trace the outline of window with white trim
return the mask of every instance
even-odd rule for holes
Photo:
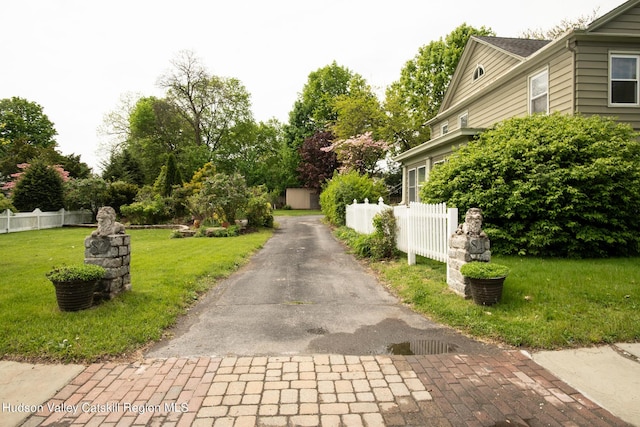
[[[420,190],[423,186],[426,180],[426,166],[422,166],[417,168],[417,198],[416,196],[417,201],[420,201]]]
[[[416,169],[410,169],[408,172],[408,200],[409,202],[416,201]]]
[[[448,122],[449,121],[445,122],[441,125],[441,135],[447,134],[449,130],[448,127]]]
[[[473,81],[475,81],[482,77],[485,73],[484,67],[481,65],[479,63],[474,71],[473,77]]]
[[[468,112],[465,112],[459,116],[459,125],[460,129],[463,129],[468,127]]]
[[[610,80],[609,93],[611,105],[626,106],[635,106],[639,105],[640,55],[620,54],[610,54]]]
[[[534,75],[529,78],[529,108],[530,114],[543,113],[547,114],[549,109],[548,104],[549,104],[548,95],[548,70],[545,70],[535,75]]]

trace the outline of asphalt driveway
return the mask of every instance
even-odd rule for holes
[[[279,227],[274,235],[247,265],[217,286],[183,317],[172,331],[172,337],[156,344],[147,352],[146,357],[221,356],[235,355],[343,354],[360,355],[383,354],[431,354],[444,352],[483,353],[497,351],[495,347],[474,341],[412,312],[387,291],[332,235],[319,216],[277,217]]]

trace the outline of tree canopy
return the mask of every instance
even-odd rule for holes
[[[325,131],[337,121],[338,115],[335,106],[336,101],[357,92],[361,96],[370,90],[361,76],[344,67],[339,65],[335,62],[310,73],[307,82],[304,86],[289,115],[289,123],[286,129],[287,141],[289,145],[297,149],[305,139],[318,131]]]
[[[495,35],[492,30],[484,27],[477,29],[466,24],[462,24],[445,37],[421,47],[415,57],[407,62],[401,71],[400,79],[390,85],[387,89],[384,107],[389,118],[381,135],[383,139],[395,143],[399,151],[403,151],[427,141],[430,137],[430,132],[425,123],[437,114],[444,96],[467,42],[472,35]]]
[[[53,156],[57,144],[55,138],[57,134],[54,125],[44,112],[43,107],[36,103],[19,97],[0,99],[0,177],[8,177],[12,174],[18,172],[18,164],[29,162],[46,152]]]
[[[252,114],[250,108],[250,96],[246,89],[238,79],[221,77],[209,74],[192,51],[183,51],[172,61],[173,69],[159,79],[158,85],[167,91],[167,100],[174,105],[189,124],[193,132],[194,141],[196,145],[204,145],[214,152],[223,142],[225,137],[233,127],[246,121],[252,121]]]

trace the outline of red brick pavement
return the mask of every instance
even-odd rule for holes
[[[493,355],[367,356],[344,356],[340,355],[153,359],[131,364],[102,363],[90,365],[25,422],[23,426],[65,425],[70,426],[321,426],[565,426],[624,426],[628,425],[552,375],[519,351],[506,351]]]

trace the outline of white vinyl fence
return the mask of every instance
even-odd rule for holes
[[[447,262],[448,254],[448,239],[456,230],[458,226],[458,208],[447,208],[445,203],[429,205],[415,202],[411,202],[409,206],[403,205],[393,207],[398,227],[397,242],[397,248],[408,254],[408,263],[411,265],[415,264],[415,256],[419,255],[442,262]],[[346,207],[346,225],[360,233],[369,234],[373,232],[373,217],[379,212],[392,207],[385,204],[381,197],[376,204],[370,204],[366,198],[364,203],[358,204],[356,200]]]
[[[76,211],[67,211],[63,209],[53,212],[43,212],[36,208],[33,212],[21,213],[14,213],[8,209],[0,214],[0,234],[5,233],[61,227],[65,225],[70,225],[87,223],[91,223],[93,219],[92,213],[88,210]]]

